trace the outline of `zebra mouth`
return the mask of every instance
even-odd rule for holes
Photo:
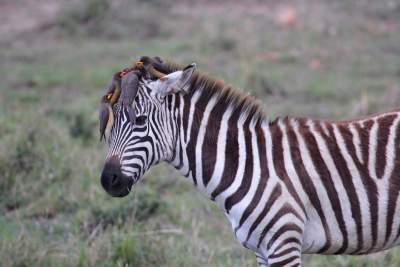
[[[119,197],[121,198],[127,196],[130,192],[134,183],[133,179],[132,179],[127,176],[123,175],[123,176],[116,178],[115,177],[109,186],[104,186],[103,184],[103,187],[107,193],[114,197]]]
[[[131,177],[126,175],[122,173],[119,165],[112,161],[106,163],[106,164],[101,175],[101,183],[105,191],[110,195],[114,197],[124,197],[129,194],[134,183],[134,181]]]
[[[137,175],[136,173],[134,174],[133,175],[130,180],[131,180],[131,183],[127,186],[127,190],[129,193],[132,189],[133,183],[134,185],[137,181]]]
[[[120,194],[115,197],[123,197],[129,194],[132,190],[132,188],[136,183],[139,179],[139,175],[138,173],[134,173],[131,175],[127,175],[122,173],[122,175],[127,182],[126,183],[126,190],[122,190],[121,194]]]
[[[136,183],[138,179],[138,174],[136,173],[134,173],[132,177],[133,184],[134,183]]]

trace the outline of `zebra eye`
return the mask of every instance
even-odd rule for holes
[[[138,125],[144,125],[146,123],[147,117],[148,116],[140,115],[142,116],[138,116],[136,119],[135,124]]]
[[[120,107],[119,103],[115,103],[112,108],[115,113],[118,113],[119,109],[120,111]]]

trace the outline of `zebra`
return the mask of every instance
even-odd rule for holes
[[[236,238],[244,247],[255,252],[259,266],[301,266],[301,254],[337,254],[360,255],[385,250],[400,244],[400,109],[355,120],[335,121],[296,117],[285,117],[270,121],[264,114],[257,101],[220,81],[195,71],[195,63],[185,67],[156,58],[143,57],[139,63],[145,68],[126,71],[119,75],[121,87],[111,85],[101,103],[108,108],[101,108],[101,133],[107,128],[108,151],[100,182],[107,193],[115,197],[124,197],[151,166],[163,161],[175,167],[183,176],[187,177],[202,194],[218,204],[230,222]],[[121,96],[113,102],[106,102],[118,92]]]

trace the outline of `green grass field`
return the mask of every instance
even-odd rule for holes
[[[54,16],[17,16],[22,8],[29,9],[22,1],[4,0],[0,8],[9,13],[8,20],[0,29],[9,29],[0,42],[0,267],[74,266],[257,266],[253,254],[235,242],[228,222],[215,205],[198,194],[190,183],[164,164],[153,168],[125,199],[110,198],[101,187],[99,178],[106,151],[105,144],[99,142],[97,118],[98,104],[105,87],[114,72],[130,64],[141,55],[156,55],[182,63],[196,62],[200,70],[246,91],[261,101],[269,117],[292,115],[340,119],[360,116],[400,106],[400,2],[391,0],[375,1],[287,1],[285,5],[273,1],[223,2],[215,1],[178,1],[174,3],[158,0],[117,1],[113,2],[88,0],[71,4],[64,0]],[[351,267],[400,266],[399,248],[387,252],[361,257],[334,256],[304,256],[305,266],[347,266]],[[289,25],[279,19],[278,14],[289,7],[295,11],[295,21]],[[40,22],[32,28],[11,30],[21,18]],[[51,1],[38,1],[35,8],[46,7]]]

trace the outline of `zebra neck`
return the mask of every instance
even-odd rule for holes
[[[219,106],[217,97],[212,98],[205,104],[201,104],[201,93],[195,93],[188,102],[183,96],[180,109],[179,138],[175,150],[175,158],[173,164],[183,175],[191,179],[200,192],[215,202],[228,214],[233,206],[245,198],[254,179],[260,179],[260,171],[267,175],[267,168],[260,169],[260,161],[265,160],[266,153],[264,131],[262,125],[266,124],[259,119],[255,119],[251,114],[245,114],[242,110],[229,107]],[[262,165],[267,166],[266,161]]]

